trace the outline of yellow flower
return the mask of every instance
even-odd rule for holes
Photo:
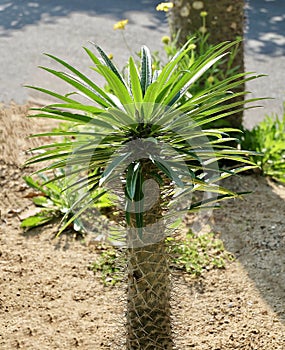
[[[208,12],[206,11],[201,11],[200,16],[202,17],[206,17],[208,14]]]
[[[128,19],[124,19],[126,20],[122,20],[114,24],[113,29],[116,30],[124,30],[127,23],[128,23]]]
[[[196,49],[196,45],[194,44],[190,44],[189,47],[190,50],[195,50]]]
[[[108,56],[108,57],[111,61],[113,58],[113,54],[111,52]]]
[[[174,4],[171,2],[163,2],[159,4],[158,4],[156,8],[157,11],[162,11],[167,12],[174,7]]]
[[[161,40],[162,42],[163,43],[167,45],[170,41],[170,37],[168,36],[163,36]]]
[[[214,82],[215,78],[213,76],[209,76],[207,80],[209,84],[212,84]]]

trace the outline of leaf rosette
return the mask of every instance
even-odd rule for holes
[[[52,171],[63,168],[66,181],[65,191],[77,199],[71,205],[67,215],[73,214],[61,229],[61,233],[74,219],[78,220],[82,214],[88,212],[90,218],[100,214],[94,205],[99,199],[108,194],[114,203],[113,211],[117,213],[112,222],[105,238],[115,244],[126,245],[131,247],[152,244],[173,232],[176,226],[188,212],[214,209],[219,201],[240,195],[219,185],[220,180],[256,166],[248,157],[251,152],[237,149],[230,144],[236,139],[230,135],[241,131],[230,128],[214,128],[211,123],[245,109],[244,105],[257,100],[235,101],[237,95],[246,95],[248,92],[233,92],[239,85],[257,77],[243,73],[234,75],[222,81],[216,81],[210,86],[192,95],[191,88],[198,79],[217,62],[223,58],[235,43],[221,43],[210,49],[194,62],[189,62],[187,69],[179,70],[179,63],[191,49],[191,39],[181,49],[160,71],[153,70],[151,52],[144,45],[141,50],[141,61],[138,66],[130,56],[128,68],[128,78],[124,77],[102,49],[96,45],[100,59],[90,49],[84,48],[93,63],[91,68],[105,79],[109,89],[101,88],[98,84],[66,62],[52,55],[48,55],[68,71],[64,72],[42,67],[47,71],[76,89],[66,96],[43,88],[31,87],[61,101],[38,109],[38,114],[30,116],[59,119],[71,122],[73,127],[66,131],[46,133],[34,136],[57,136],[64,137],[64,141],[40,147],[44,152],[32,157],[27,163],[49,162],[41,171]],[[230,169],[220,169],[220,164],[224,159],[233,162],[237,165]],[[92,232],[96,231],[92,224],[85,229]],[[193,193],[200,193],[198,200],[193,200]],[[81,102],[83,96],[86,102]]]

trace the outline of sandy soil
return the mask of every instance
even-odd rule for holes
[[[24,116],[27,112],[27,107],[12,106],[6,109],[0,107],[0,212],[0,349],[55,350],[80,349],[84,350],[113,349],[120,348],[123,340],[124,290],[123,285],[113,288],[101,286],[100,279],[87,269],[97,254],[95,247],[65,234],[55,240],[56,225],[50,225],[24,233],[19,227],[21,215],[32,208],[30,200],[26,198],[30,190],[23,184],[22,175],[31,173],[31,169],[20,168],[26,156],[24,151],[39,141],[24,139],[30,133],[51,127],[44,121],[28,121]],[[243,200],[230,201],[211,218],[213,229],[220,234],[227,249],[237,257],[236,261],[228,264],[226,269],[207,272],[202,278],[194,279],[179,273],[173,274],[173,317],[177,349],[216,350],[284,350],[285,339],[285,187],[256,176],[243,176],[229,181],[228,185],[237,190],[253,190],[252,194]]]

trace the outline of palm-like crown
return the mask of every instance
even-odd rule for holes
[[[216,83],[192,96],[191,87],[209,68],[222,58],[235,43],[222,43],[212,48],[194,62],[188,60],[190,66],[185,70],[181,71],[178,66],[191,49],[191,40],[159,71],[153,71],[151,53],[147,47],[142,46],[140,68],[136,65],[134,58],[130,57],[128,67],[128,80],[124,78],[102,49],[96,45],[100,59],[90,49],[84,48],[93,63],[92,69],[103,77],[109,86],[108,90],[101,87],[88,77],[66,62],[52,55],[47,55],[63,66],[69,73],[41,67],[72,86],[77,91],[64,95],[40,87],[32,87],[60,101],[36,110],[39,112],[31,117],[41,117],[69,121],[76,125],[76,131],[72,130],[39,134],[34,136],[65,136],[63,141],[39,147],[33,150],[46,150],[28,160],[27,165],[45,161],[50,162],[40,171],[53,171],[59,168],[70,169],[62,175],[73,179],[68,187],[72,192],[87,189],[70,208],[72,212],[81,202],[81,207],[61,230],[109,190],[115,191],[111,184],[118,182],[123,190],[119,196],[124,205],[126,223],[139,229],[141,236],[144,223],[146,181],[154,180],[160,188],[172,188],[171,197],[164,196],[164,201],[180,200],[195,191],[208,192],[216,195],[189,204],[175,207],[181,213],[209,206],[223,199],[236,196],[236,193],[217,185],[218,181],[222,179],[255,166],[247,157],[250,152],[236,149],[228,144],[234,140],[229,133],[240,131],[230,128],[212,128],[211,123],[243,109],[245,103],[252,102],[256,99],[236,102],[234,98],[247,92],[232,93],[236,87],[256,77],[245,74],[238,74]],[[218,166],[218,162],[225,159],[237,162],[237,168],[221,171]],[[83,102],[75,96],[85,97],[87,102]],[[180,190],[173,194],[176,187]],[[75,136],[75,140],[68,137]]]

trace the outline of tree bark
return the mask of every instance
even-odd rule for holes
[[[172,338],[170,302],[170,295],[171,287],[167,248],[165,242],[165,230],[162,218],[162,214],[161,195],[151,208],[144,209],[143,216],[143,226],[141,231],[137,227],[135,213],[131,213],[131,223],[128,232],[127,267],[128,280],[127,293],[127,322],[126,326],[127,334],[127,350],[172,350],[174,344]],[[149,160],[145,160],[143,167],[142,176],[144,181],[152,179],[150,174],[158,169]],[[149,190],[145,188],[144,199],[147,202],[153,196],[152,189],[152,185]]]
[[[174,36],[179,35],[178,41],[181,45],[186,42],[188,36],[192,35],[199,30],[204,30],[202,21],[201,12],[206,10],[207,14],[205,18],[206,24],[206,33],[209,33],[208,43],[213,44],[217,44],[224,41],[234,41],[238,38],[243,38],[244,34],[244,8],[245,4],[244,0],[204,0],[200,1],[190,0],[174,0],[174,7],[170,12],[169,21],[171,33]],[[242,42],[239,45],[238,50],[233,62],[232,67],[237,67],[236,73],[244,72],[244,46]],[[228,117],[227,119],[233,127],[240,127],[242,123],[242,113]],[[245,86],[241,85],[238,91],[243,91]],[[221,66],[221,69],[225,69],[225,66]]]
[[[158,243],[138,248],[128,248],[128,279],[127,302],[127,350],[156,350],[161,349],[168,350],[172,350],[173,346],[171,326],[170,299],[170,283],[168,262],[166,248],[164,239]]]

